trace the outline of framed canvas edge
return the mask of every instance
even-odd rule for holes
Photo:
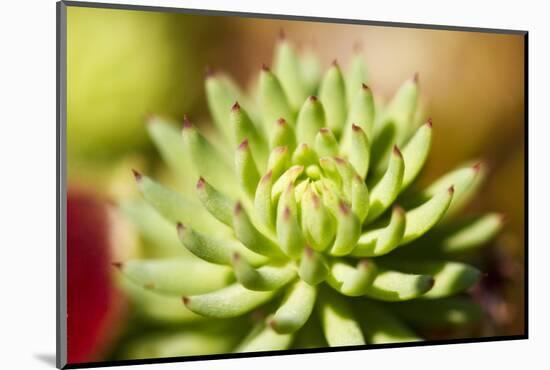
[[[528,160],[528,113],[529,109],[528,90],[529,69],[528,64],[528,30],[500,29],[381,21],[346,19],[292,15],[168,7],[60,0],[56,4],[56,172],[56,337],[56,367],[60,369],[103,367],[227,359],[348,351],[375,349],[492,342],[529,339],[528,302],[529,251],[528,238],[528,175],[529,171]],[[524,283],[524,334],[511,335],[402,343],[287,350],[240,353],[228,353],[207,355],[93,362],[68,364],[67,331],[67,218],[66,210],[67,200],[66,134],[67,120],[67,12],[68,6],[75,7],[102,8],[110,9],[167,12],[216,16],[236,16],[250,18],[288,20],[407,28],[504,34],[523,36],[524,44],[524,127],[525,133],[524,146],[524,252],[524,264],[525,268]]]

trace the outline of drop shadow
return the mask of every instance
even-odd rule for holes
[[[54,354],[34,354],[34,357],[44,363],[53,367],[56,367],[56,355]]]

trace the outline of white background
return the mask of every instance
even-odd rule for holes
[[[0,308],[1,368],[18,369],[52,368],[55,349],[55,38],[55,0],[13,0],[3,2],[0,22],[1,106],[0,131]],[[529,156],[530,162],[529,207],[529,278],[530,282],[529,305],[530,339],[521,341],[305,355],[142,366],[131,368],[142,369],[269,369],[291,368],[372,369],[377,368],[392,369],[400,367],[430,369],[489,369],[548,368],[550,300],[549,278],[550,244],[544,233],[548,228],[549,182],[550,97],[549,93],[550,49],[548,10],[544,1],[414,1],[319,1],[273,0],[261,2],[252,0],[146,1],[126,0],[135,4],[168,6],[390,21],[529,30]]]

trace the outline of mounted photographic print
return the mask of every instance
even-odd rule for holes
[[[68,368],[387,348],[527,338],[526,148],[527,114],[526,76],[527,32],[305,17],[91,3],[59,2],[58,15],[58,367]]]

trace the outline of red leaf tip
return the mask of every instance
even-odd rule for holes
[[[205,186],[205,179],[201,176],[197,182],[196,186],[197,190],[198,188],[199,190],[204,188]]]
[[[235,205],[234,209],[234,213],[237,215],[238,215],[242,212],[243,208],[242,204],[240,203],[242,202],[237,202]]]
[[[235,102],[231,109],[232,109],[233,112],[237,112],[240,111],[240,106],[238,102]]]
[[[143,177],[142,174],[137,171],[138,170],[132,169],[132,172],[136,181],[138,182],[141,181],[142,177]]]
[[[313,103],[317,101],[318,99],[316,96],[312,95],[313,96],[309,96],[308,100]]]
[[[397,145],[394,145],[393,149],[393,153],[401,157],[402,157],[402,154],[400,150]]]
[[[404,213],[405,215],[405,210],[400,206],[399,205],[395,205],[393,208],[394,211],[403,215]]]
[[[112,266],[119,270],[121,270],[123,266],[124,265],[120,262],[115,262],[111,263]]]
[[[451,194],[454,194],[454,185],[453,185],[448,188],[448,192]]]
[[[277,119],[276,123],[281,126],[282,126],[286,125],[286,121],[285,119],[281,117],[282,118]]]
[[[427,120],[426,124],[431,128],[433,127],[433,122],[431,117]]]
[[[246,138],[239,144],[238,149],[241,150],[247,150],[249,146],[248,138],[247,140]]]
[[[355,132],[361,132],[362,130],[360,126],[355,124],[354,122],[352,125],[352,130]]]
[[[479,172],[480,171],[482,166],[483,166],[483,162],[479,162],[475,164],[472,168],[475,172]]]
[[[344,215],[348,215],[350,212],[349,206],[343,201],[340,201],[338,205],[339,207],[340,212],[344,214]]]
[[[285,221],[289,220],[291,215],[291,211],[289,207],[285,207],[285,208],[283,212],[283,220]]]
[[[193,125],[192,124],[188,116],[185,114],[183,118],[183,128],[186,129],[192,128]]]
[[[208,78],[213,77],[216,73],[216,69],[211,66],[206,66],[205,69],[205,77]]]
[[[270,68],[264,63],[263,65],[262,63],[262,70],[265,72],[270,72]]]

